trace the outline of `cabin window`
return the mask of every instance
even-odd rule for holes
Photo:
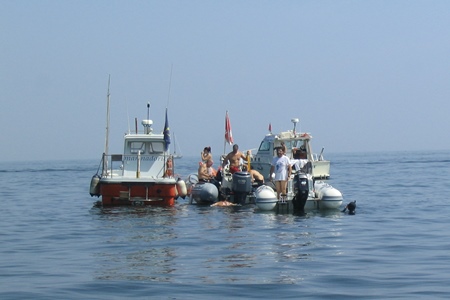
[[[145,143],[143,142],[130,142],[130,152],[133,154],[138,154],[138,153],[140,150],[142,154],[143,153],[145,152]]]
[[[294,142],[293,143],[292,147],[295,148],[299,148],[304,145],[304,142],[300,140]]]
[[[270,149],[270,144],[271,146],[270,142],[266,141],[262,141],[258,150],[259,151],[269,151]]]
[[[293,142],[289,141],[285,141],[285,145],[288,152],[290,148],[291,150],[293,147]]]
[[[164,151],[164,143],[160,142],[152,142],[151,144],[150,142],[150,147],[149,152],[152,153],[160,153]]]

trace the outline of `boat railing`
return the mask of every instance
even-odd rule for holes
[[[312,154],[313,161],[322,161],[324,160],[322,152],[321,154],[313,153]]]
[[[125,156],[121,154],[113,154],[109,155],[103,154],[102,161],[103,168],[102,169],[102,178],[111,178],[119,176],[124,176],[126,172],[127,174],[131,171],[127,170],[124,166],[125,162],[123,161],[129,159],[136,162],[136,164],[131,170],[136,173],[136,178],[140,178],[141,174],[141,161],[142,157],[140,153],[136,154],[128,154]],[[166,163],[158,165],[156,172],[160,175],[148,174],[146,176],[168,177],[172,177],[174,173],[173,164],[173,156],[167,155],[164,160]],[[167,160],[172,159],[172,164],[170,167]],[[160,166],[160,170],[158,169]]]
[[[123,155],[121,154],[113,154],[109,155],[103,154],[103,164],[102,177],[107,177],[112,178],[113,176],[117,176],[122,172],[123,166]]]

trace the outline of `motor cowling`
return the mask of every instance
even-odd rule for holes
[[[233,192],[238,193],[250,193],[252,190],[251,177],[249,173],[245,172],[237,172],[232,175],[232,188]]]
[[[294,208],[294,209],[299,210],[303,210],[309,195],[309,185],[307,176],[303,173],[300,173],[295,175],[294,179],[295,185],[295,190],[296,194],[293,200],[292,200]]]
[[[234,203],[244,205],[246,201],[247,195],[252,192],[251,177],[250,173],[244,172],[237,172],[232,175],[232,191],[234,195],[233,200]]]

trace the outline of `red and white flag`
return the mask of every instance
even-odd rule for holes
[[[226,142],[228,142],[231,146],[233,143],[232,131],[230,122],[228,114],[228,111],[226,111],[225,126],[225,138]]]

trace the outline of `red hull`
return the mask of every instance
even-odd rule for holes
[[[125,184],[121,183],[100,183],[100,193],[102,197],[102,202],[103,206],[139,205],[166,206],[174,206],[177,195],[176,184],[148,184],[146,185],[129,183]]]

